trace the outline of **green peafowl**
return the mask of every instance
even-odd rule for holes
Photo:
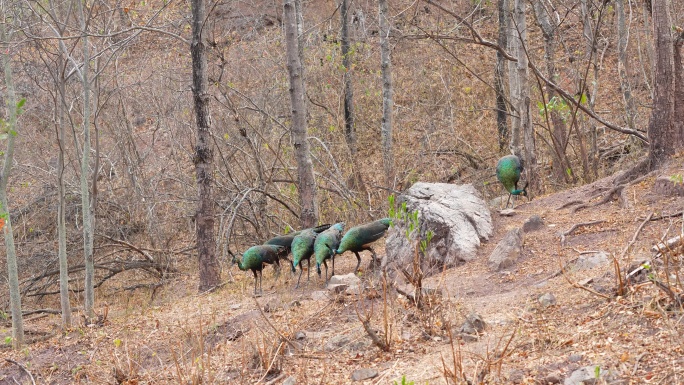
[[[307,229],[302,231],[294,237],[291,246],[293,257],[293,264],[292,271],[295,272],[296,268],[303,260],[307,260],[307,282],[310,277],[310,259],[314,252],[314,243],[318,234],[312,229]],[[303,265],[300,265],[300,272],[295,289],[298,288],[303,271]]]
[[[361,262],[359,251],[368,250],[372,253],[373,263],[374,267],[377,262],[377,256],[375,252],[369,245],[383,237],[390,225],[390,218],[385,218],[375,221],[357,226],[350,229],[345,233],[340,242],[339,247],[335,250],[335,254],[342,254],[346,251],[351,251],[355,253],[357,260],[357,265],[354,271],[357,272]],[[334,265],[334,255],[333,257],[333,267]]]
[[[508,199],[506,205],[507,208],[512,195],[520,195],[527,196],[527,190],[528,182],[521,190],[517,187],[521,174],[523,168],[519,158],[514,155],[509,155],[501,158],[498,162],[496,168],[496,175],[498,179],[509,193]],[[514,207],[514,201],[513,203],[513,209]]]
[[[250,270],[253,272],[255,281],[254,293],[256,296],[257,290],[257,272],[259,272],[259,289],[262,294],[262,271],[265,264],[272,264],[279,265],[279,260],[282,256],[287,254],[287,250],[285,247],[277,245],[259,245],[251,247],[243,253],[241,259],[233,255],[232,263],[237,263],[239,268],[244,271]]]
[[[293,241],[295,237],[304,231],[309,230],[313,231],[317,234],[330,228],[331,224],[326,224],[311,228],[293,232],[287,234],[274,237],[266,241],[264,244],[272,245],[276,245],[285,247],[288,251],[280,258],[288,260],[291,266],[292,271],[294,272],[296,266],[287,257],[291,250],[291,246]]]
[[[320,265],[323,264],[326,270],[326,284],[328,279],[328,269],[326,260],[332,258],[336,249],[338,248],[344,229],[345,223],[337,223],[330,227],[329,229],[324,231],[317,236],[314,243],[314,252],[316,261],[317,272],[320,278],[321,272]],[[334,275],[334,259],[332,259],[333,263],[332,271],[332,275]]]

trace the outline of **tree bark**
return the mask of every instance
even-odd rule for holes
[[[0,178],[0,217],[5,220],[4,233],[10,295],[10,306],[12,318],[12,344],[15,349],[21,348],[24,343],[24,337],[23,318],[21,308],[21,295],[19,287],[18,275],[17,258],[12,226],[7,197],[7,185],[12,166],[15,140],[17,135],[16,126],[19,109],[14,89],[9,49],[3,48],[2,53],[5,80],[7,117],[5,129],[7,130],[7,145],[4,156]],[[9,38],[6,30],[5,19],[0,25],[0,42],[4,45],[9,46]]]
[[[518,37],[517,52],[517,63],[518,93],[519,97],[518,104],[518,111],[520,119],[520,128],[522,131],[525,149],[524,154],[524,162],[527,182],[530,184],[530,198],[533,192],[539,192],[541,185],[540,181],[538,177],[534,130],[531,120],[528,66],[529,61],[526,52],[525,47],[527,43],[526,8],[526,4],[525,0],[515,0],[514,11],[515,22],[517,30],[516,36]]]
[[[381,55],[381,60],[383,107],[381,126],[381,142],[383,158],[383,163],[386,182],[387,187],[394,188],[395,178],[393,144],[392,132],[393,132],[392,122],[393,116],[393,91],[390,54],[391,50],[389,38],[390,28],[387,0],[379,0],[379,27]]]
[[[510,134],[510,139],[509,148],[511,153],[523,159],[521,140],[521,124],[519,107],[520,101],[520,82],[517,62],[508,61],[508,73],[510,102],[514,109],[514,113],[511,117]],[[507,21],[508,50],[511,54],[517,56],[520,49],[520,39],[515,25],[514,16],[510,14]]]
[[[507,146],[509,141],[508,120],[507,122],[508,112],[505,99],[505,89],[504,85],[506,60],[501,52],[497,50],[496,55],[495,78],[496,106],[497,129],[499,142],[499,151],[502,153]],[[507,47],[507,21],[509,17],[508,0],[498,0],[498,35],[497,44],[501,47]]]
[[[90,140],[90,125],[91,107],[90,97],[91,91],[89,74],[90,58],[86,18],[83,1],[77,1],[83,48],[83,66],[81,76],[81,80],[83,88],[83,147],[81,157],[80,183],[82,211],[84,252],[85,268],[84,299],[84,312],[88,320],[94,319],[94,286],[93,227],[93,218],[88,181],[88,177],[90,173],[90,153],[91,149]]]
[[[555,178],[558,182],[570,183],[570,173],[565,170],[570,170],[570,163],[567,158],[566,152],[567,126],[558,109],[554,108],[547,108],[547,112],[552,126],[550,130],[550,138],[552,142],[553,170]],[[536,0],[533,4],[533,9],[544,39],[545,58],[547,77],[556,82],[558,81],[558,75],[555,64],[556,36],[557,24],[552,24],[548,11],[541,0]],[[554,88],[548,88],[547,95],[548,105],[554,105],[556,94]]]
[[[193,83],[192,87],[195,115],[197,127],[194,161],[198,190],[198,207],[195,215],[199,271],[199,292],[211,290],[220,284],[220,268],[215,251],[214,218],[214,208],[212,196],[213,174],[213,150],[211,144],[209,101],[210,96],[207,92],[207,68],[206,47],[203,34],[203,28],[205,24],[206,8],[204,0],[192,0],[192,39],[191,46]]]
[[[654,65],[655,69],[653,108],[648,127],[649,147],[649,159],[651,168],[658,168],[682,143],[677,143],[676,138],[680,135],[675,135],[673,122],[674,114],[674,46],[671,33],[671,19],[668,0],[652,0],[653,31],[655,60]]]
[[[626,25],[624,5],[624,0],[615,0],[615,6],[617,21],[617,26],[618,42],[617,46],[618,56],[618,72],[620,79],[620,85],[623,97],[625,113],[625,122],[630,129],[635,129],[636,106],[632,95],[631,84],[629,79],[630,67],[629,57],[627,55],[627,50],[629,42],[629,31]]]
[[[675,142],[678,143],[678,147],[684,146],[684,62],[682,58],[682,51],[684,44],[684,32],[680,31],[679,36],[675,39],[674,50],[674,76],[675,80],[674,113],[674,120],[673,125],[675,137]]]
[[[297,27],[298,23],[298,8],[293,0],[284,0],[284,13],[285,35],[287,55],[287,66],[290,84],[290,94],[292,109],[292,121],[291,136],[294,147],[298,171],[298,183],[301,212],[300,218],[304,227],[311,227],[316,225],[318,220],[318,209],[316,199],[316,185],[307,137],[307,124],[306,117],[307,113],[305,99],[303,72],[303,66],[300,54],[300,35]]]
[[[357,160],[358,147],[354,122],[353,99],[352,74],[352,66],[350,48],[348,8],[349,0],[342,0],[340,5],[341,23],[341,48],[344,71],[343,77],[344,89],[344,109],[345,139],[349,148],[352,163],[353,187],[365,192],[366,190]]]

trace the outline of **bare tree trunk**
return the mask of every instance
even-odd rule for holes
[[[655,60],[654,64],[655,70],[654,93],[653,108],[648,127],[649,147],[649,160],[652,168],[658,168],[682,143],[676,143],[675,138],[681,135],[675,135],[673,124],[674,114],[674,46],[671,34],[671,19],[668,0],[652,0],[653,29]]]
[[[392,128],[393,108],[393,91],[390,54],[391,50],[389,37],[390,29],[387,0],[379,0],[379,27],[381,55],[381,66],[383,90],[383,110],[381,126],[381,140],[384,170],[386,181],[386,185],[391,188],[394,187],[395,179],[393,148]]]
[[[620,85],[622,90],[625,112],[625,119],[627,126],[631,129],[635,129],[635,125],[634,121],[636,114],[636,107],[632,95],[631,84],[629,79],[630,67],[630,63],[627,54],[627,49],[629,42],[629,31],[626,25],[624,5],[624,0],[615,0],[615,7],[617,18],[617,25],[618,43],[617,47],[618,55],[618,71],[620,79]]]
[[[306,105],[305,100],[303,70],[300,53],[300,37],[297,26],[298,10],[294,0],[284,0],[284,16],[286,48],[287,52],[287,65],[290,83],[290,93],[292,108],[292,122],[291,135],[297,161],[298,173],[298,184],[301,208],[301,220],[304,227],[310,227],[316,225],[318,220],[318,209],[316,199],[316,185],[307,137]]]
[[[350,151],[351,161],[352,161],[353,187],[365,192],[366,190],[358,164],[357,158],[358,148],[354,122],[353,99],[352,74],[352,67],[350,49],[350,42],[348,26],[348,0],[342,0],[340,5],[341,21],[341,48],[344,71],[343,79],[344,85],[344,110],[345,138]]]
[[[508,73],[510,101],[514,111],[511,117],[510,136],[509,148],[511,153],[523,159],[521,140],[521,118],[519,109],[520,107],[520,82],[517,63],[513,61],[508,61]],[[508,40],[508,52],[517,56],[521,49],[519,36],[515,25],[515,21],[513,15],[509,15],[507,22],[508,26],[507,30]]]
[[[549,116],[552,127],[550,131],[550,137],[552,142],[553,170],[555,178],[558,182],[564,181],[569,184],[571,173],[567,172],[570,168],[570,163],[567,158],[566,152],[567,126],[558,109],[554,108],[548,108],[547,112]],[[558,75],[555,65],[556,35],[557,29],[557,25],[551,23],[549,12],[541,0],[536,0],[533,4],[533,8],[537,22],[542,31],[544,42],[546,69],[548,79],[558,82]],[[548,105],[553,105],[557,94],[553,88],[549,88],[547,92]]]
[[[72,323],[69,293],[68,263],[66,246],[67,242],[66,233],[66,223],[65,212],[66,208],[64,176],[65,168],[65,138],[66,134],[65,121],[65,105],[62,98],[65,96],[65,80],[60,70],[65,63],[61,49],[59,52],[60,57],[58,60],[59,65],[56,70],[57,74],[59,92],[58,101],[55,106],[58,110],[57,127],[57,142],[59,147],[57,171],[58,175],[58,216],[57,220],[58,230],[58,255],[60,275],[59,279],[62,326],[63,331],[70,328]]]
[[[674,50],[674,76],[675,80],[674,103],[674,122],[673,122],[675,138],[674,139],[678,147],[684,146],[684,62],[682,58],[682,51],[684,44],[684,32],[680,32],[679,36],[675,39]]]
[[[508,114],[505,97],[505,89],[504,84],[505,78],[504,69],[506,64],[506,60],[501,52],[497,50],[496,55],[495,78],[496,106],[497,128],[499,143],[499,151],[503,152],[509,141],[508,123],[507,118]],[[498,0],[498,35],[497,44],[501,47],[507,47],[507,21],[509,17],[509,9],[508,0]]]
[[[527,43],[526,8],[526,4],[525,0],[515,0],[515,5],[514,14],[517,31],[516,35],[519,40],[517,47],[517,72],[519,92],[518,111],[520,118],[520,129],[522,130],[525,149],[524,163],[527,179],[530,185],[531,193],[540,192],[541,182],[538,177],[534,130],[531,120],[530,101],[530,95],[528,75],[528,66],[529,62],[526,54],[525,47]]]
[[[80,25],[82,35],[83,53],[83,66],[81,76],[83,91],[83,147],[81,157],[80,183],[81,195],[83,230],[84,254],[85,263],[84,304],[84,313],[89,321],[94,318],[94,270],[93,247],[93,231],[92,210],[88,183],[90,155],[91,148],[90,141],[90,127],[91,105],[90,99],[91,89],[89,74],[90,59],[89,45],[86,18],[83,1],[77,1]]]
[[[220,268],[215,251],[214,218],[214,208],[212,196],[213,174],[213,150],[211,144],[210,119],[209,112],[209,95],[207,91],[207,68],[206,47],[202,30],[205,25],[206,11],[204,0],[192,0],[192,39],[191,46],[193,82],[192,86],[195,116],[197,127],[194,160],[196,176],[198,187],[198,208],[195,216],[199,270],[199,291],[202,292],[214,289],[220,282]]]
[[[9,213],[9,207],[7,197],[7,185],[12,166],[15,140],[17,135],[16,126],[20,106],[17,102],[14,88],[9,49],[9,39],[6,29],[6,15],[2,15],[5,20],[0,25],[0,41],[3,45],[2,54],[5,79],[7,119],[4,123],[7,134],[7,145],[4,156],[0,178],[0,217],[4,220],[5,224],[3,228],[6,254],[10,295],[10,306],[12,318],[12,344],[15,349],[21,348],[24,343],[24,336],[23,319],[21,307],[21,295],[19,287],[17,259],[11,219]]]

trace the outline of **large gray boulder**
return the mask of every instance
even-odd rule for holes
[[[493,227],[490,212],[486,204],[472,185],[457,185],[441,183],[419,183],[415,184],[405,193],[398,198],[399,204],[406,202],[408,212],[418,211],[420,226],[419,231],[414,231],[409,240],[406,235],[407,224],[402,221],[393,221],[394,225],[388,231],[386,245],[387,258],[383,258],[382,268],[389,267],[393,268],[404,267],[411,271],[410,267],[413,261],[418,233],[423,239],[428,231],[432,231],[434,235],[421,262],[421,268],[424,274],[428,275],[440,272],[445,267],[452,267],[473,259],[482,240],[488,240],[493,231]]]

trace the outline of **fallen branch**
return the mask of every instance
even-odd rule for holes
[[[653,246],[651,250],[654,252],[662,253],[662,250],[670,250],[679,246],[683,244],[684,242],[684,238],[680,235],[675,237],[671,238],[666,241]]]
[[[605,220],[597,220],[593,221],[574,224],[570,229],[566,231],[561,234],[561,245],[565,245],[565,237],[572,234],[574,231],[581,227],[594,225],[597,224],[605,222]]]
[[[32,384],[35,385],[35,380],[33,376],[29,370],[24,366],[17,362],[11,359],[7,358],[4,360],[15,365],[19,367],[22,371],[28,375],[30,379]]]

